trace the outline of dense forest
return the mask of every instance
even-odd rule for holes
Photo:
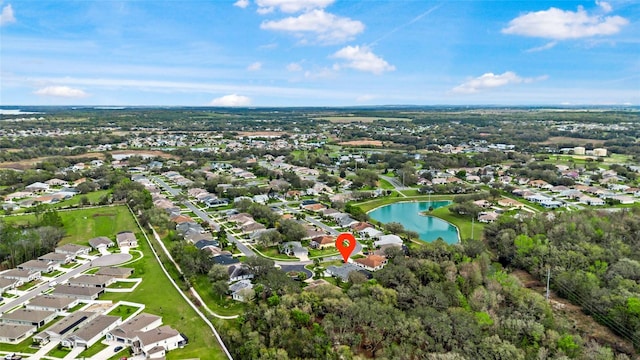
[[[507,266],[523,269],[545,281],[549,269],[553,289],[560,295],[581,306],[585,312],[623,337],[631,340],[636,348],[640,347],[640,236],[640,208],[618,211],[590,211],[546,214],[524,219],[501,217],[499,221],[486,227],[485,234],[489,245],[496,250],[501,263]]]
[[[358,356],[389,359],[565,359],[627,359],[625,355],[614,355],[610,348],[602,347],[578,334],[564,320],[554,317],[550,307],[543,297],[525,288],[490,259],[479,242],[471,242],[464,246],[449,246],[442,242],[435,242],[412,250],[407,258],[401,251],[389,252],[389,264],[370,279],[359,273],[351,273],[348,283],[337,282],[340,286],[328,285],[302,290],[295,287],[273,286],[268,271],[258,272],[255,299],[236,326],[225,329],[224,339],[236,358],[297,359],[348,359]]]

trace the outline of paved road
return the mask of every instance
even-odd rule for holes
[[[73,269],[68,272],[45,283],[31,290],[19,297],[14,299],[0,307],[0,313],[2,313],[26,302],[32,298],[42,293],[42,291],[49,289],[49,283],[54,281],[59,284],[96,265],[104,266],[120,264],[120,263],[128,261],[131,257],[131,255],[125,254],[113,254],[100,257],[99,259],[93,260],[93,262],[89,261]],[[128,255],[128,257],[124,257],[120,255]]]
[[[186,206],[199,217],[204,221],[208,222],[217,232],[220,228],[220,225],[213,220],[207,213],[199,209],[199,208],[189,201],[184,201],[181,203]],[[257,254],[231,234],[227,233],[227,239],[235,244],[240,251],[246,256],[257,256]],[[158,177],[154,175],[153,179],[162,187],[171,194],[175,196],[181,194],[181,190],[171,188],[168,184]]]
[[[402,190],[410,190],[411,188],[412,187],[407,187],[402,185],[401,180],[400,180],[394,177],[385,176],[383,175],[379,175],[379,177],[387,181],[392,185],[393,185],[395,189],[399,191],[400,194],[406,197],[407,196],[400,192]]]

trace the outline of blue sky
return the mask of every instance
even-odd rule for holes
[[[583,105],[640,104],[640,1],[399,1],[289,0],[187,1],[32,1],[0,0],[0,105],[70,105],[307,106],[485,104],[524,105]]]

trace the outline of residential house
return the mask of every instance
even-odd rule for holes
[[[35,310],[20,308],[10,313],[5,313],[0,316],[0,322],[7,324],[26,325],[30,325],[39,328],[43,326],[52,320],[56,317],[56,313],[53,311],[39,310]]]
[[[93,275],[83,274],[76,277],[69,279],[67,283],[69,286],[88,287],[105,288],[114,283],[116,278],[110,276],[100,275]]]
[[[20,281],[20,285],[16,285],[21,287],[21,285],[41,278],[41,271],[34,271],[22,269],[10,269],[0,274],[0,277],[7,279]]]
[[[335,247],[336,239],[337,238],[332,236],[326,235],[322,235],[313,238],[310,243],[310,247],[317,249],[322,249],[330,247]]]
[[[353,260],[356,265],[361,267],[366,270],[370,271],[374,271],[382,269],[387,263],[387,258],[382,256],[373,254],[368,256],[364,258],[360,258]]]
[[[232,283],[241,280],[246,280],[253,279],[254,275],[245,264],[239,264],[237,265],[232,265],[228,267],[229,283]]]
[[[133,274],[134,270],[133,268],[119,267],[102,267],[94,274],[97,275],[108,276],[116,278],[121,278],[121,279],[130,277]]]
[[[133,232],[129,231],[125,231],[118,233],[116,236],[116,241],[118,244],[119,248],[126,247],[137,247],[138,245],[137,240]]]
[[[24,340],[33,335],[36,331],[36,326],[30,325],[22,325],[18,324],[2,323],[0,326],[0,343],[16,344],[20,343]]]
[[[73,244],[67,244],[57,247],[56,246],[55,252],[58,253],[71,255],[75,257],[77,256],[88,255],[91,249],[90,247]]]
[[[53,271],[55,264],[48,261],[30,260],[17,266],[18,269],[26,270],[31,271],[37,271],[43,273],[49,273]]]
[[[491,223],[498,219],[499,214],[495,212],[480,212],[478,216],[478,221],[482,223]]]
[[[14,289],[22,284],[20,281],[15,279],[8,279],[0,277],[0,295],[9,290]]]
[[[52,252],[46,254],[39,257],[38,256],[38,260],[46,263],[59,264],[67,264],[71,262],[74,258],[72,255],[58,253]]]
[[[140,313],[131,319],[114,328],[106,334],[106,341],[113,341],[127,345],[131,345],[139,332],[145,332],[156,328],[162,325],[162,318],[156,315],[145,313]]]
[[[349,274],[353,271],[357,271],[361,272],[369,278],[372,277],[370,273],[363,270],[359,267],[351,263],[347,263],[339,266],[332,265],[328,266],[325,271],[325,275],[328,276],[340,278],[341,280],[345,282],[349,280]]]
[[[74,348],[78,347],[83,348],[88,348],[94,344],[120,323],[121,317],[117,316],[99,315],[88,322],[64,338],[61,342],[62,346],[67,347]]]
[[[131,348],[133,355],[141,355],[147,358],[164,358],[166,352],[180,347],[186,345],[187,339],[176,330],[168,326],[161,326],[161,327],[144,332],[139,332],[132,344]]]
[[[31,299],[26,305],[26,309],[32,310],[53,311],[59,314],[68,310],[72,308],[78,304],[79,300],[77,299],[65,297],[59,297],[41,294]]]
[[[383,232],[372,227],[367,227],[360,231],[358,231],[358,234],[362,237],[366,239],[372,239],[377,238],[385,234]]]
[[[38,343],[41,345],[45,344],[51,341],[60,341],[64,336],[78,327],[90,321],[100,314],[96,312],[76,311],[66,316],[41,332],[37,334],[33,337],[34,342]]]
[[[49,185],[41,182],[35,182],[25,187],[25,191],[26,191],[34,193],[41,193],[49,190]]]
[[[106,249],[115,245],[114,241],[113,241],[107,237],[103,236],[102,237],[98,237],[90,239],[89,242],[90,246],[95,249],[98,250],[102,249]]]
[[[250,280],[245,279],[234,283],[229,286],[229,292],[232,296],[233,300],[244,302],[251,299],[247,297],[251,296],[251,289],[253,289],[253,285]]]
[[[378,237],[378,240],[374,241],[374,245],[375,247],[379,247],[387,245],[395,245],[400,246],[404,245],[402,239],[398,236],[393,234],[389,234],[387,235],[382,235]]]
[[[70,297],[82,300],[95,300],[104,293],[105,289],[98,287],[85,287],[79,286],[61,285],[57,285],[54,290],[50,295],[55,296],[59,296]]]
[[[301,242],[292,241],[290,242],[286,242],[280,245],[279,244],[279,248],[280,252],[290,256],[298,257],[299,258],[308,256],[308,250],[302,246]]]

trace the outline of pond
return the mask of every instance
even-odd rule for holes
[[[401,202],[383,206],[370,211],[368,214],[371,219],[384,223],[395,222],[401,223],[405,229],[417,232],[421,240],[429,242],[436,240],[440,237],[446,242],[453,245],[459,241],[459,236],[458,229],[448,222],[435,217],[422,215],[431,205],[435,209],[450,204],[449,200],[426,202]]]

